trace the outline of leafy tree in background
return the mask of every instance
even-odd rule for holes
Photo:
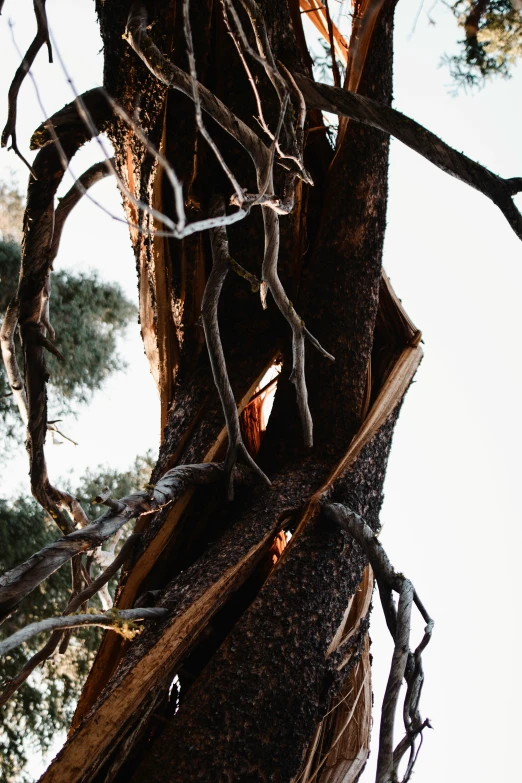
[[[55,416],[78,412],[111,373],[126,366],[117,353],[117,339],[136,315],[136,308],[124,295],[119,285],[101,281],[95,272],[75,273],[59,270],[53,276],[52,318],[58,344],[66,358],[64,363],[49,356],[50,383],[49,388],[51,405]],[[57,731],[66,728],[71,717],[84,679],[92,663],[94,652],[100,641],[100,632],[90,628],[78,639],[73,639],[65,655],[56,657],[24,684],[7,707],[0,730],[1,781],[15,781],[27,779],[24,768],[28,753],[45,751]],[[0,570],[7,570],[55,539],[54,523],[34,500],[22,496],[12,500],[0,499]],[[0,183],[0,313],[4,313],[16,289],[20,267],[23,199],[14,184]],[[148,479],[152,465],[150,458],[139,458],[132,469],[124,473],[100,469],[87,472],[74,493],[80,496],[93,520],[100,512],[100,507],[89,504],[104,483],[118,497],[141,489]],[[35,601],[25,601],[19,614],[6,624],[9,634],[38,617],[57,614],[68,601],[71,585],[68,569],[55,573],[44,590],[39,591]],[[0,412],[2,445],[9,451],[24,435],[18,410],[10,395],[3,363],[0,367]],[[1,663],[0,680],[5,681],[17,672],[38,648],[27,644]],[[53,681],[49,686],[46,680],[50,673]]]
[[[46,751],[58,732],[67,729],[79,695],[101,637],[99,629],[85,629],[77,638],[73,638],[65,655],[56,655],[26,681],[4,708],[0,728],[0,783],[18,783],[30,779],[24,768],[29,757]],[[0,500],[0,571],[8,570],[29,557],[35,551],[56,539],[54,523],[35,501],[26,497],[19,497],[12,500]],[[115,497],[121,497],[140,490],[148,483],[153,463],[151,455],[136,459],[131,469],[123,473],[102,467],[87,472],[78,484],[75,494],[79,497],[92,520],[100,515],[100,506],[91,504],[91,499],[96,496],[103,485],[108,486]],[[71,583],[69,569],[62,569],[53,574],[45,586],[23,602],[18,613],[12,616],[5,624],[5,633],[10,634],[27,624],[42,617],[60,614],[70,597]],[[0,660],[0,682],[4,683],[17,673],[39,648],[38,639]]]

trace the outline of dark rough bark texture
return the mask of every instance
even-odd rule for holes
[[[396,345],[376,323],[386,211],[388,140],[381,132],[351,122],[335,157],[322,132],[309,134],[305,158],[316,186],[298,185],[295,213],[281,219],[280,273],[290,297],[312,332],[337,359],[332,366],[307,346],[307,375],[316,436],[313,451],[304,452],[290,372],[288,326],[271,301],[264,312],[244,281],[230,274],[219,306],[222,337],[232,383],[238,401],[244,398],[277,355],[284,360],[273,410],[257,459],[273,482],[270,490],[258,485],[240,490],[232,507],[224,501],[224,488],[198,490],[177,522],[171,538],[142,584],[144,589],[166,589],[161,603],[179,613],[186,597],[253,545],[278,532],[278,517],[290,508],[283,526],[294,530],[300,512],[345,454],[383,380]],[[193,639],[182,664],[166,661],[164,679],[134,715],[127,717],[126,740],[113,746],[95,780],[140,781],[289,781],[297,774],[316,726],[349,672],[336,673],[336,658],[325,654],[367,562],[343,531],[331,529],[316,508],[308,524],[298,533],[264,583],[265,572],[250,570],[214,610],[206,630]],[[224,447],[217,442],[224,424],[198,321],[203,286],[211,261],[206,236],[160,242],[133,234],[133,240],[141,278],[142,324],[148,355],[160,386],[165,432],[155,477],[175,464],[201,461],[212,449],[219,459]],[[142,124],[183,176],[189,218],[204,216],[213,191],[231,192],[205,144],[195,134],[193,111],[189,99],[157,86],[121,37],[130,3],[119,0],[97,3],[106,50],[106,87],[130,110],[140,94]],[[199,78],[258,132],[252,95],[222,21],[219,3],[192,0],[191,8]],[[345,503],[377,528],[384,476],[398,406],[348,470],[328,491],[328,500]],[[118,662],[122,662],[91,715],[113,693],[166,629],[168,622],[148,631],[125,651],[107,637],[90,678],[90,694],[79,712],[86,713]],[[142,199],[172,211],[172,197],[148,155],[134,141],[128,148],[128,132],[116,123],[111,130],[119,169]],[[275,55],[292,71],[310,74],[309,59],[304,55],[297,2],[261,1]],[[388,105],[391,100],[393,2],[389,2],[376,25],[359,91]],[[147,3],[154,41],[182,67],[186,69],[179,3]],[[228,231],[232,256],[250,271],[259,276],[264,241],[259,211]],[[254,187],[253,169],[244,152],[208,119],[207,125],[243,185]],[[174,715],[164,690],[176,672],[181,682],[181,709]],[[277,110],[272,89],[254,66],[270,121]],[[147,518],[146,547],[169,515]],[[121,585],[132,576],[134,561],[129,563]],[[314,127],[321,123],[320,113],[310,112]],[[103,651],[112,648],[109,667]]]
[[[133,781],[184,781],[289,781],[297,774],[314,729],[342,681],[336,672],[336,656],[326,657],[326,651],[339,625],[350,597],[359,583],[367,560],[345,534],[332,529],[319,515],[283,557],[254,602],[190,690],[179,711],[156,739],[152,749],[136,772]],[[364,450],[344,481],[343,491],[336,493],[373,524],[377,525],[382,486],[395,417],[394,416]]]

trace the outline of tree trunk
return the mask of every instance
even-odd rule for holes
[[[272,482],[270,488],[257,481],[238,488],[232,504],[221,485],[188,490],[178,502],[138,521],[142,541],[125,568],[118,589],[117,606],[128,609],[145,592],[159,589],[170,616],[131,643],[107,632],[85,687],[66,746],[44,776],[44,781],[210,781],[307,781],[321,765],[316,781],[356,780],[368,756],[371,706],[368,629],[373,578],[365,554],[350,537],[324,518],[320,508],[324,500],[346,504],[378,531],[383,484],[393,430],[403,397],[420,360],[420,333],[410,324],[381,269],[387,195],[388,137],[380,131],[345,120],[335,154],[327,140],[320,111],[308,110],[305,162],[316,185],[298,181],[293,213],[281,217],[280,278],[305,324],[336,360],[330,364],[317,352],[307,351],[307,376],[310,408],[314,424],[314,447],[304,447],[294,391],[289,327],[270,299],[264,311],[245,278],[229,274],[220,302],[219,321],[228,370],[240,412],[245,409],[269,367],[282,364],[273,409],[266,432],[261,432],[258,407],[244,413],[244,440]],[[142,337],[160,395],[163,437],[155,478],[176,465],[224,459],[227,433],[199,319],[204,288],[212,263],[208,231],[177,240],[138,232],[133,226],[155,229],[154,220],[124,197],[138,267]],[[216,192],[228,199],[232,189],[196,126],[191,98],[158,83],[123,39],[130,3],[126,0],[100,0],[97,4],[105,52],[105,89],[132,115],[138,105],[140,127],[173,165],[182,182],[189,220],[205,217]],[[254,95],[223,21],[221,5],[210,0],[193,0],[190,11],[199,80],[257,133]],[[168,215],[174,212],[173,196],[167,178],[133,132],[116,118],[109,126],[118,171],[138,200]],[[274,55],[291,72],[312,76],[297,0],[259,0]],[[358,92],[389,106],[392,93],[393,0],[383,3],[368,44]],[[147,2],[151,37],[162,52],[187,72],[181,2]],[[233,259],[259,278],[264,247],[260,208],[227,230]],[[241,185],[256,193],[254,170],[244,150],[208,116],[204,121]],[[274,127],[279,112],[273,89],[257,64],[253,66],[267,121]],[[276,174],[275,192],[283,189],[283,169]],[[343,732],[345,716],[357,717]]]

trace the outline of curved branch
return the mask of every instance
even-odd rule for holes
[[[229,500],[233,500],[233,473],[238,454],[242,456],[250,467],[270,486],[270,481],[249,454],[242,440],[239,418],[236,403],[228,375],[218,324],[218,303],[224,281],[231,266],[231,261],[226,230],[224,226],[211,230],[211,242],[213,258],[213,266],[208,278],[202,301],[202,320],[214,381],[219,394],[225,418],[228,436],[228,447],[225,462],[225,470],[227,475],[228,493]],[[222,199],[216,199],[211,209],[212,214],[221,215],[225,213],[225,206]]]
[[[22,564],[0,576],[0,624],[19,603],[26,596],[62,565],[76,555],[95,549],[112,536],[129,521],[176,499],[190,486],[215,482],[223,478],[224,470],[222,465],[213,463],[177,466],[163,475],[154,487],[152,495],[139,493],[123,498],[115,509],[111,509],[94,522],[61,538],[45,547]]]
[[[69,160],[83,144],[91,138],[91,133],[84,125],[74,104],[68,104],[46,122],[48,135],[51,127],[60,138],[61,153],[55,144],[50,144],[46,135],[38,132],[33,136],[32,147],[43,145],[34,162],[35,179],[30,180],[25,215],[20,279],[17,294],[19,324],[25,361],[25,390],[27,409],[27,447],[30,463],[31,488],[34,496],[43,507],[55,520],[63,533],[72,529],[60,509],[70,507],[70,496],[53,487],[48,478],[44,452],[44,445],[48,427],[46,390],[47,372],[44,352],[53,348],[45,336],[46,325],[50,326],[47,311],[49,291],[49,274],[52,263],[51,249],[53,240],[55,214],[54,209],[55,194],[64,174],[61,159],[62,152]],[[108,104],[99,90],[91,90],[83,96],[91,111],[97,117],[99,126],[104,126],[109,117]],[[3,334],[2,347],[9,351],[11,334]]]
[[[66,220],[73,209],[90,188],[106,177],[112,175],[112,170],[105,161],[101,161],[93,165],[82,174],[70,189],[64,197],[60,199],[60,203],[55,212],[54,228],[50,253],[50,261],[52,265],[57,255],[64,225]],[[110,163],[115,164],[112,158]]]
[[[397,111],[364,96],[316,82],[300,74],[295,74],[295,78],[308,107],[330,112],[349,118],[380,130],[391,135],[444,171],[487,196],[501,211],[517,236],[522,240],[522,215],[513,202],[511,197],[522,190],[522,177],[504,179],[451,147],[421,125]]]
[[[390,783],[398,780],[398,767],[405,753],[409,751],[409,760],[401,783],[405,783],[410,779],[418,753],[417,740],[422,740],[422,732],[425,727],[431,727],[429,720],[422,720],[419,711],[419,702],[424,678],[421,655],[431,638],[434,624],[419,598],[410,580],[395,571],[376,534],[361,517],[344,506],[334,503],[323,506],[325,515],[348,532],[365,552],[375,574],[388,627],[394,640],[394,651],[387,685],[382,705],[376,778],[376,783]],[[393,743],[395,717],[402,680],[406,679],[407,687],[403,711],[403,717],[406,733],[394,750]],[[414,652],[409,650],[410,640],[411,612],[414,603],[426,623],[423,639]],[[399,602],[397,610],[392,599],[392,591],[399,593]]]
[[[305,338],[309,339],[316,349],[320,351],[324,357],[331,361],[335,361],[334,357],[322,348],[320,344],[307,330],[303,321],[295,310],[284,289],[278,275],[279,236],[279,218],[275,211],[266,207],[262,207],[265,235],[265,246],[262,273],[262,277],[271,293],[278,308],[289,324],[292,331],[292,343],[293,365],[291,379],[295,386],[298,406],[303,432],[306,447],[311,448],[313,444],[313,424],[308,405],[308,397],[305,373]]]
[[[38,25],[37,32],[13,78],[8,94],[8,117],[0,139],[0,146],[5,148],[11,138],[11,148],[20,159],[26,164],[30,171],[34,174],[32,167],[20,152],[17,145],[16,130],[17,108],[18,95],[22,84],[42,46],[47,44],[49,55],[49,62],[52,62],[52,50],[50,42],[45,7],[46,0],[34,0],[34,11]]]

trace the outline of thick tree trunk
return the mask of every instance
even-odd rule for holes
[[[273,484],[240,488],[232,505],[221,486],[188,491],[175,505],[138,522],[143,541],[122,574],[117,605],[126,609],[146,590],[163,590],[160,604],[170,610],[169,618],[130,644],[107,633],[82,696],[67,745],[46,774],[45,781],[277,781],[306,780],[331,747],[338,745],[339,710],[324,718],[345,695],[341,711],[359,710],[358,732],[350,725],[342,751],[329,758],[316,780],[355,780],[368,755],[371,698],[369,682],[368,612],[373,580],[363,550],[321,516],[321,501],[345,503],[377,530],[389,449],[402,398],[420,359],[419,334],[406,319],[381,270],[387,194],[388,138],[379,131],[349,122],[334,155],[327,142],[319,112],[311,110],[305,161],[316,185],[297,184],[295,211],[281,219],[280,275],[291,299],[311,330],[336,360],[333,365],[311,351],[307,358],[307,377],[314,428],[314,449],[304,449],[293,387],[288,326],[271,302],[264,311],[243,278],[227,279],[218,315],[231,380],[240,411],[248,403],[268,367],[283,362],[267,433],[255,432],[259,416],[244,416],[248,442]],[[222,411],[213,381],[199,318],[204,285],[212,262],[207,234],[197,234],[181,241],[143,235],[131,229],[140,281],[140,312],[144,344],[161,397],[164,431],[156,477],[174,465],[223,458],[226,441]],[[183,181],[189,218],[206,215],[212,194],[232,192],[205,142],[196,134],[193,104],[187,97],[158,84],[122,38],[130,6],[125,0],[106,0],[97,4],[106,57],[105,87],[131,113],[139,103],[142,128],[169,159]],[[199,79],[257,132],[253,94],[223,23],[220,3],[192,0],[191,13]],[[124,126],[115,121],[110,128],[118,170],[138,198],[170,215],[173,195],[151,156]],[[260,0],[274,54],[291,72],[311,75],[296,1]],[[358,92],[389,105],[392,91],[392,41],[394,1],[385,3],[373,30]],[[162,51],[187,71],[180,2],[148,2],[151,36]],[[259,278],[263,249],[263,235],[259,210],[228,230],[232,256]],[[255,192],[254,170],[244,151],[209,119],[205,121],[240,183]],[[279,111],[259,69],[260,89],[269,123]],[[151,219],[124,203],[131,224],[152,227]],[[282,531],[293,533],[288,547]]]

